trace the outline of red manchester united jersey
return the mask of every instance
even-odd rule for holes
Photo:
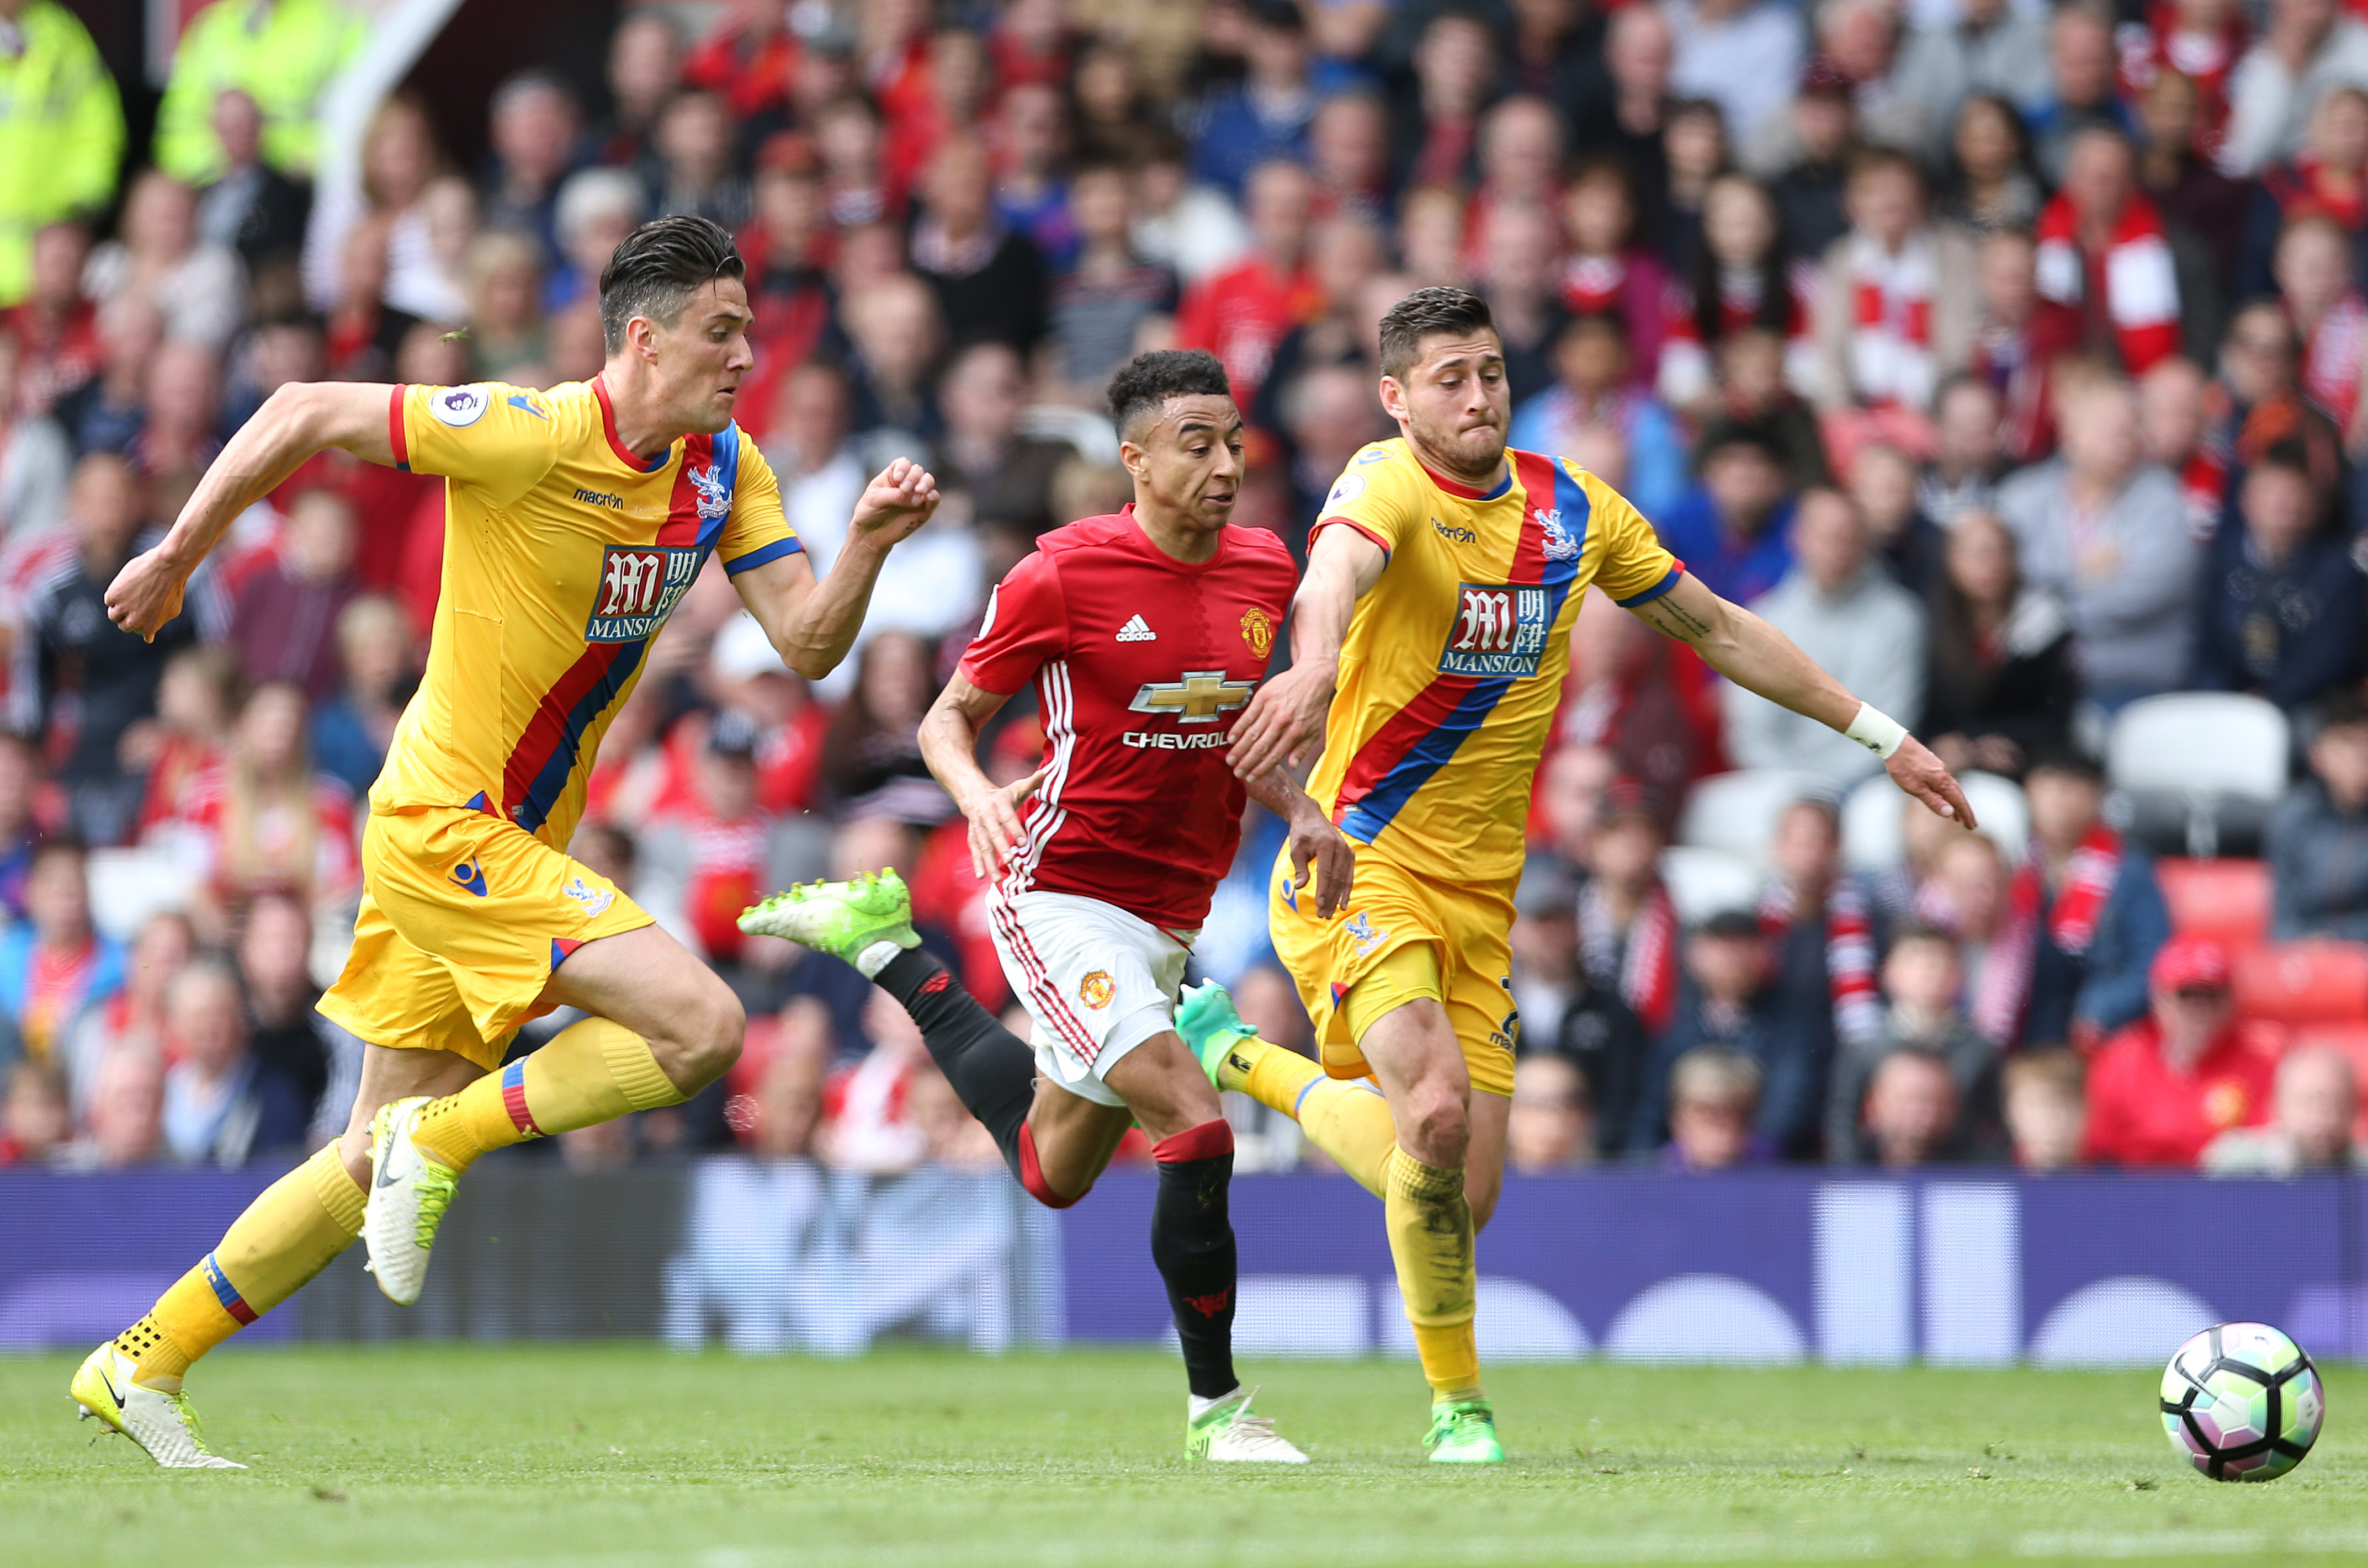
[[[1009,696],[1033,679],[1043,712],[1045,781],[1020,814],[1026,837],[997,887],[1003,896],[1042,889],[1095,898],[1170,930],[1197,929],[1235,853],[1246,791],[1226,763],[1228,733],[1265,672],[1297,574],[1284,545],[1269,531],[1226,526],[1212,559],[1196,564],[1175,561],[1144,535],[1130,506],[1119,514],[1085,519],[1048,533],[996,588],[981,631],[962,658],[960,673],[980,689]]]

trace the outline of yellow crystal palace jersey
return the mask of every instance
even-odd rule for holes
[[[1429,471],[1398,437],[1360,449],[1329,494],[1316,526],[1353,526],[1390,554],[1379,582],[1358,601],[1345,643],[1323,752],[1309,789],[1345,833],[1422,876],[1452,882],[1505,880],[1519,874],[1532,779],[1566,674],[1569,630],[1590,582],[1627,607],[1667,594],[1682,570],[1634,506],[1596,477],[1557,459],[1508,449],[1508,477],[1484,494]]]
[[[500,384],[395,387],[390,407],[390,439],[399,466],[448,478],[442,581],[425,677],[401,720],[370,800],[375,810],[463,805],[494,812],[555,846],[565,846],[583,808],[586,778],[602,733],[639,677],[648,646],[713,551],[734,574],[799,551],[769,466],[737,427],[678,438],[655,465],[640,461],[620,443],[605,388],[596,380],[538,392]]]

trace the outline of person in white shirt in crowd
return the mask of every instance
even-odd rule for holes
[[[1793,522],[1794,568],[1750,609],[1788,636],[1825,669],[1886,714],[1921,715],[1926,673],[1920,655],[1927,628],[1922,606],[1873,562],[1868,531],[1854,502],[1839,492],[1819,488],[1804,494]],[[1881,759],[1850,739],[1731,685],[1723,690],[1727,751],[1738,767],[1793,769],[1816,775],[1839,790],[1881,771]]]
[[[2268,25],[2232,73],[2229,82],[2230,115],[2222,159],[2229,174],[2253,176],[2275,160],[2292,156],[2301,150],[2305,124],[2328,89],[2340,84],[2368,87],[2368,24],[2346,11],[2340,0],[2270,0]]]
[[[29,541],[55,533],[62,523],[74,453],[64,433],[51,417],[28,415],[17,403],[23,351],[15,335],[0,331],[0,552],[14,556]]]
[[[1966,368],[1975,346],[1978,309],[1975,248],[1970,237],[1953,225],[1930,222],[1922,176],[1907,155],[1887,148],[1869,148],[1853,158],[1844,198],[1852,229],[1825,251],[1816,319],[1818,403],[1827,409],[1896,403],[1921,415],[1945,378]]]
[[[152,169],[134,180],[117,227],[120,237],[97,245],[85,264],[82,289],[86,297],[102,305],[128,292],[147,298],[162,312],[167,339],[193,343],[219,355],[241,324],[246,308],[246,273],[233,250],[202,239],[197,232],[197,197],[188,187]]]
[[[2176,481],[2167,470],[2145,459],[2135,399],[2125,381],[2092,372],[2058,378],[2056,400],[2062,449],[2057,457],[2012,475],[1998,490],[1998,512],[2016,535],[2024,579],[2055,591],[2066,601],[2075,627],[2074,661],[2086,696],[2110,710],[2175,687],[2189,668],[2199,555]]]
[[[1892,82],[1901,96],[1925,106],[1930,137],[1924,153],[1938,161],[1965,97],[1975,92],[1995,93],[2027,111],[2045,99],[2049,87],[2045,25],[2038,9],[2019,7],[2007,0],[1947,0],[1953,14],[1946,23],[1914,25],[1902,47]]]
[[[1782,109],[1800,74],[1805,50],[1801,10],[1775,0],[1669,0],[1659,8],[1668,20],[1677,46],[1668,82],[1677,94],[1715,101],[1723,111],[1730,135],[1737,143],[1751,144],[1761,128]]]
[[[2359,1095],[2353,1064],[2340,1050],[2321,1046],[2292,1049],[2278,1062],[2270,1121],[2261,1127],[2233,1128],[2220,1134],[2203,1153],[2201,1167],[2211,1175],[2290,1176],[2308,1173],[2368,1168],[2368,1151],[2353,1136],[2359,1110]]]

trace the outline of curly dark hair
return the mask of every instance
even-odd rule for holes
[[[1155,350],[1138,355],[1114,373],[1107,393],[1111,420],[1124,437],[1147,416],[1156,416],[1169,399],[1180,396],[1232,396],[1229,381],[1221,360],[1205,350]]]

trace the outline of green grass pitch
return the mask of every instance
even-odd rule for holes
[[[865,1568],[946,1563],[969,1568],[1208,1568],[1241,1564],[1496,1568],[1567,1562],[2356,1559],[2368,1563],[2368,1430],[2352,1426],[2368,1378],[2334,1369],[2328,1433],[2298,1471],[2271,1485],[2215,1485],[2185,1468],[2162,1437],[2147,1373],[1652,1369],[1600,1365],[1497,1368],[1490,1380],[1511,1462],[1498,1471],[1451,1471],[1420,1462],[1423,1389],[1403,1362],[1247,1366],[1267,1410],[1317,1461],[1301,1470],[1210,1469],[1181,1458],[1179,1370],[1158,1353],[1082,1353],[995,1359],[911,1350],[840,1362],[675,1356],[650,1346],[226,1350],[193,1381],[214,1448],[254,1467],[248,1473],[159,1472],[120,1437],[92,1445],[63,1394],[72,1358],[0,1358],[0,1560],[12,1568],[582,1565],[586,1568]]]

